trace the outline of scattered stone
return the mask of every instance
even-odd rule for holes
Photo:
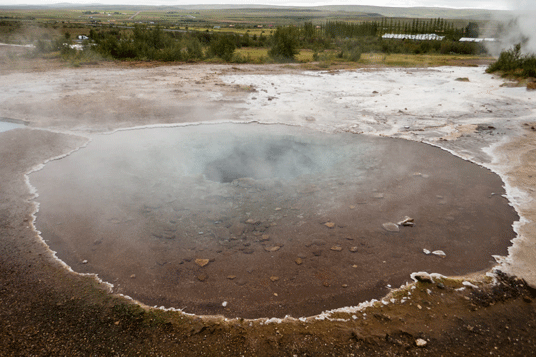
[[[274,211],[279,211],[283,208],[278,207],[274,209],[276,210]]]
[[[457,78],[454,80],[458,81],[463,82],[468,82],[470,81],[469,78],[465,77],[460,77],[462,78]]]
[[[427,255],[431,254],[431,251],[427,249],[423,249],[423,253]]]
[[[303,264],[303,260],[302,259],[298,257],[295,261],[296,264],[299,265]]]
[[[428,273],[424,272],[417,272],[419,273],[415,273],[411,274],[411,277],[415,280],[420,282],[429,283],[434,283],[433,278]]]
[[[234,235],[237,236],[238,236],[242,235],[245,229],[246,228],[244,224],[243,224],[238,223],[233,225],[229,228],[229,232]]]
[[[229,275],[228,274],[227,279],[232,280],[234,280],[236,277],[236,275]]]
[[[222,306],[225,307],[228,305],[227,301],[223,301],[225,302],[222,302]]]
[[[316,250],[311,253],[315,256],[321,256],[322,252],[322,250]]]
[[[198,280],[202,282],[206,280],[209,277],[206,274],[202,273],[203,274],[199,274],[197,277]]]
[[[384,198],[384,194],[382,193],[374,193],[373,196],[373,198],[379,199],[383,199]]]
[[[349,250],[350,252],[354,253],[358,251],[358,247],[354,246],[355,247],[350,247]]]
[[[349,240],[353,240],[353,237],[349,236],[346,236],[345,239]]]
[[[355,263],[353,266],[352,264],[352,268],[358,268],[358,267]]]
[[[528,82],[527,85],[527,90],[536,90],[536,82]]]
[[[82,264],[87,264],[88,262],[88,260],[84,260],[83,259]]]
[[[343,289],[344,288],[347,288],[349,286],[346,284],[342,284]]]
[[[463,286],[468,287],[474,289],[478,289],[478,286],[475,285],[470,282],[466,281],[463,281],[462,284]]]
[[[349,207],[351,210],[355,209],[356,206],[352,205],[349,206]]]
[[[330,249],[333,251],[342,251],[343,248],[339,246],[332,246]]]
[[[262,235],[260,240],[261,242],[266,241],[270,239],[270,235],[264,234],[266,235]]]
[[[269,247],[264,247],[265,250],[269,252],[273,252],[277,251],[282,247],[278,246],[273,246]]]
[[[414,226],[414,219],[410,217],[406,216],[405,217],[405,218],[396,224],[398,224],[400,226]]]
[[[247,284],[247,281],[243,279],[240,279],[236,281],[236,284],[239,286],[243,286]]]
[[[420,339],[420,338],[416,340],[415,343],[417,347],[425,347],[427,345],[427,341],[423,339]]]
[[[279,280],[279,277],[275,276],[271,276],[270,279],[272,282],[275,282]]]
[[[323,286],[328,287],[331,285],[326,281],[324,281],[323,284]]]
[[[195,259],[195,263],[199,266],[202,267],[206,266],[209,262],[209,259]]]
[[[172,232],[164,232],[161,237],[165,239],[175,239],[176,235]]]
[[[335,227],[335,223],[331,222],[326,222],[324,225],[329,228],[330,228],[330,229]]]
[[[437,286],[439,289],[445,289],[445,285],[442,283],[438,283]]]
[[[247,249],[243,249],[242,252],[244,254],[252,254],[254,253],[254,249],[250,248],[245,248]]]
[[[383,228],[390,232],[399,232],[399,226],[396,224],[391,222],[387,222],[387,223],[382,224]]]
[[[436,250],[431,253],[438,256],[439,256],[443,258],[447,257],[446,256],[445,252],[444,252],[441,250]]]
[[[129,277],[132,279],[136,278],[136,276],[137,275],[133,274]]]

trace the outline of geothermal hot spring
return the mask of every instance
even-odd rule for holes
[[[62,159],[50,162],[41,170],[31,174],[30,181],[37,188],[39,207],[36,225],[46,243],[77,273],[94,273],[114,286],[114,290],[150,305],[180,308],[186,312],[248,318],[314,315],[328,309],[352,305],[384,295],[409,280],[412,272],[425,271],[451,275],[461,275],[490,268],[494,263],[493,255],[505,255],[513,236],[512,223],[517,216],[504,197],[501,180],[493,173],[432,146],[402,140],[365,136],[347,133],[330,134],[287,126],[251,124],[219,124],[132,130],[94,136],[88,146]],[[413,226],[395,225],[407,217],[413,218]],[[445,255],[427,253],[441,250]]]

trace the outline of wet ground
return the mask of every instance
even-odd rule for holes
[[[133,68],[105,64],[96,68],[59,69],[49,64],[30,70],[2,72],[0,107],[4,117],[27,120],[30,127],[48,130],[18,129],[0,133],[0,316],[3,322],[0,332],[0,347],[7,356],[42,355],[261,355],[326,355],[369,356],[373,355],[468,356],[497,355],[530,356],[536,345],[533,332],[536,321],[534,305],[535,267],[534,238],[536,215],[533,201],[536,172],[534,156],[536,138],[533,93],[521,88],[503,87],[503,80],[485,74],[482,68],[387,69],[324,73],[301,72],[290,66],[180,66]],[[23,175],[49,159],[64,155],[85,145],[91,133],[138,125],[202,121],[258,121],[261,113],[265,123],[292,121],[315,130],[364,132],[433,143],[461,157],[487,166],[502,176],[508,198],[522,218],[514,227],[517,234],[501,264],[493,270],[496,281],[482,273],[458,279],[435,279],[435,283],[421,282],[394,293],[378,303],[363,305],[300,320],[247,320],[189,316],[184,313],[151,309],[109,292],[107,285],[90,276],[75,274],[57,260],[32,229],[33,195]],[[303,103],[322,104],[312,110]],[[510,274],[500,274],[497,268]]]
[[[432,146],[406,141],[345,133],[331,134],[279,125],[239,124],[221,124],[123,131],[94,137],[88,146],[65,158],[51,162],[30,176],[30,183],[36,187],[40,206],[35,226],[57,256],[78,272],[95,274],[114,285],[114,291],[128,295],[150,305],[180,308],[187,312],[248,318],[316,315],[325,310],[355,305],[371,299],[380,299],[392,289],[411,281],[410,274],[416,271],[431,271],[451,276],[481,271],[495,265],[494,255],[505,256],[513,236],[512,224],[518,217],[505,199],[501,179],[489,171]],[[406,217],[413,220],[399,225]]]

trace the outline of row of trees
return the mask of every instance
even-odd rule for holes
[[[453,23],[441,18],[431,19],[396,20],[383,18],[381,21],[370,21],[358,23],[353,23],[341,21],[329,21],[320,26],[315,26],[310,22],[305,24],[299,28],[302,37],[308,40],[321,37],[335,38],[339,37],[346,38],[350,38],[370,36],[380,36],[387,33],[402,34],[435,34],[444,36],[448,39],[457,40],[462,37],[478,37],[478,24],[472,22],[466,27],[458,28]]]
[[[98,30],[92,29],[89,34],[90,42],[86,43],[88,50],[106,58],[169,61],[195,61],[216,57],[226,61],[237,61],[246,60],[236,55],[236,48],[256,46],[270,47],[268,54],[274,61],[284,61],[293,60],[301,48],[308,48],[313,50],[315,54],[314,58],[319,59],[327,49],[329,53],[338,52],[337,57],[350,61],[358,61],[362,52],[405,53],[448,53],[471,54],[481,53],[485,50],[482,45],[475,43],[462,43],[452,40],[438,41],[384,40],[378,35],[381,31],[380,27],[391,26],[390,22],[384,20],[356,24],[338,21],[328,22],[319,28],[311,23],[306,23],[300,27],[280,27],[273,31],[270,36],[250,36],[249,34],[200,32],[196,31],[170,31],[157,27],[151,28],[138,24],[132,29],[111,28]],[[47,45],[51,51],[56,47],[67,54],[73,52],[64,44],[71,40],[67,37]],[[430,20],[430,25],[442,29],[452,28],[450,24],[440,19]],[[45,44],[39,42],[38,49],[43,51]],[[420,28],[419,22],[415,22],[415,28]]]

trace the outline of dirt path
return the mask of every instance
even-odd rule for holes
[[[40,240],[31,228],[33,205],[24,174],[48,159],[66,154],[85,144],[93,132],[150,124],[181,123],[202,119],[210,121],[250,120],[262,112],[271,115],[291,112],[300,103],[310,103],[300,96],[312,87],[293,84],[315,78],[326,83],[330,78],[310,74],[298,77],[287,76],[295,70],[284,67],[177,66],[153,68],[64,69],[41,72],[11,72],[2,74],[0,107],[2,116],[29,121],[31,129],[17,129],[0,134],[0,320],[0,348],[6,356],[83,355],[326,355],[369,356],[373,355],[470,356],[495,355],[530,356],[536,346],[533,330],[536,324],[535,293],[520,279],[498,274],[498,284],[492,284],[484,274],[458,279],[419,283],[389,297],[386,302],[300,320],[226,320],[216,317],[198,317],[141,307],[120,296],[109,294],[107,284],[101,284],[91,276],[83,276],[69,272]],[[325,117],[317,110],[313,122],[306,119],[312,115],[302,112],[285,118],[290,123],[301,120],[320,130],[352,129],[433,142],[460,155],[494,167],[512,188],[519,190],[521,199],[516,202],[517,211],[530,221],[536,219],[533,201],[534,133],[530,125],[523,125],[533,114],[526,104],[526,92],[503,92],[493,80],[483,86],[497,94],[484,104],[477,79],[468,85],[477,87],[474,97],[468,92],[458,96],[465,89],[449,79],[448,73],[430,72],[423,75],[438,78],[437,87],[442,83],[458,90],[441,102],[394,101],[401,93],[394,89],[377,97],[361,77],[359,86],[369,93],[345,97],[349,90],[336,90],[337,95],[325,97],[326,107],[332,101],[340,106]],[[530,222],[520,227],[520,239],[513,248],[505,269],[514,274],[523,273],[530,279],[534,230]],[[511,139],[503,146],[496,146],[495,161],[479,149],[494,143],[498,145],[505,136]],[[344,123],[347,109],[356,113],[352,103],[360,103],[359,120]],[[430,111],[431,107],[449,103],[461,110]],[[255,77],[221,76],[225,74],[251,74]],[[390,103],[398,104],[397,108],[378,109]],[[410,114],[391,115],[406,108]],[[463,76],[463,69],[451,76]]]

